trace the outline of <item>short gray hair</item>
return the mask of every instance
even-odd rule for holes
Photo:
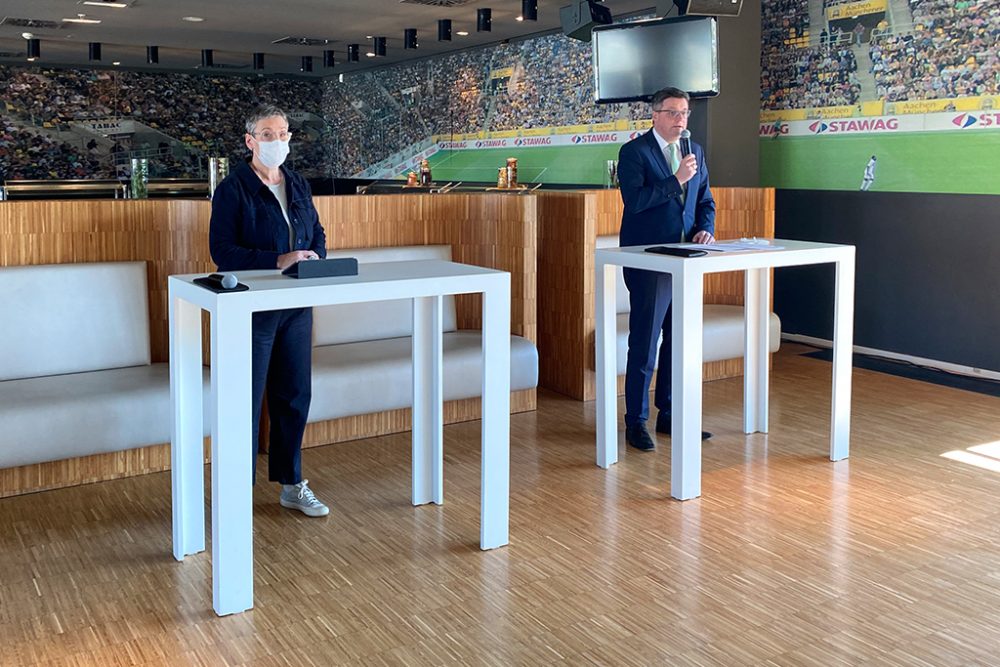
[[[251,114],[247,116],[245,123],[246,133],[252,135],[255,133],[257,123],[264,119],[276,116],[281,117],[288,124],[288,116],[284,111],[276,106],[268,104],[264,104],[257,107]]]

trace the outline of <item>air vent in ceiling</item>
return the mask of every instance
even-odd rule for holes
[[[20,28],[45,29],[59,29],[64,27],[64,23],[50,20],[23,18],[19,18],[7,16],[0,20],[0,25],[14,26]]]
[[[400,4],[414,4],[438,7],[456,7],[465,5],[470,3],[472,0],[400,0]]]
[[[333,40],[322,38],[299,37],[289,36],[273,41],[272,44],[282,44],[298,46],[323,46],[333,43]]]

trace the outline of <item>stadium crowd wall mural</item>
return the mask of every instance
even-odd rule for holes
[[[780,188],[1000,194],[1000,3],[996,0],[920,0],[896,1],[779,0],[762,4],[760,171],[762,184]]]
[[[551,34],[515,43],[455,53],[344,77],[345,82],[99,70],[50,69],[0,65],[0,171],[8,178],[120,177],[129,156],[149,157],[153,176],[200,176],[209,155],[243,157],[241,117],[258,101],[274,102],[293,112],[292,166],[308,175],[399,177],[423,158],[430,159],[437,180],[491,180],[506,156],[518,156],[522,182],[603,183],[606,160],[616,157],[618,146],[648,126],[648,105],[594,105],[589,43]],[[886,0],[777,0],[762,4],[760,160],[762,185],[795,188],[1000,193],[1000,4],[995,0],[912,0],[891,12]],[[713,104],[725,103],[724,93]]]
[[[3,128],[0,147],[0,169],[9,179],[38,178],[114,177],[126,170],[131,157],[149,157],[153,176],[199,176],[210,156],[244,157],[241,119],[258,101],[270,101],[292,112],[292,166],[308,175],[397,177],[416,157],[433,157],[438,178],[450,172],[489,181],[508,155],[522,157],[522,181],[601,182],[605,157],[611,160],[631,129],[648,126],[648,105],[594,105],[589,44],[558,35],[546,35],[515,44],[465,51],[344,77],[345,81],[195,75],[112,70],[47,69],[0,65],[0,118]],[[593,154],[570,165],[552,156],[559,146]],[[485,144],[498,153],[495,157],[476,150]]]

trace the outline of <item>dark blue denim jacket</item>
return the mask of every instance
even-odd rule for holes
[[[260,269],[277,269],[277,256],[296,250],[312,250],[324,259],[326,255],[326,238],[312,200],[311,190],[306,179],[282,166],[290,221],[294,234],[294,247],[290,247],[289,230],[277,199],[255,173],[248,163],[240,163],[218,186],[213,194],[209,239],[210,252],[220,271]]]

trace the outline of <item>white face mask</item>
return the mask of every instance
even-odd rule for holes
[[[257,141],[258,148],[257,155],[260,162],[269,168],[277,168],[283,164],[289,153],[289,141],[276,140],[265,142]]]

